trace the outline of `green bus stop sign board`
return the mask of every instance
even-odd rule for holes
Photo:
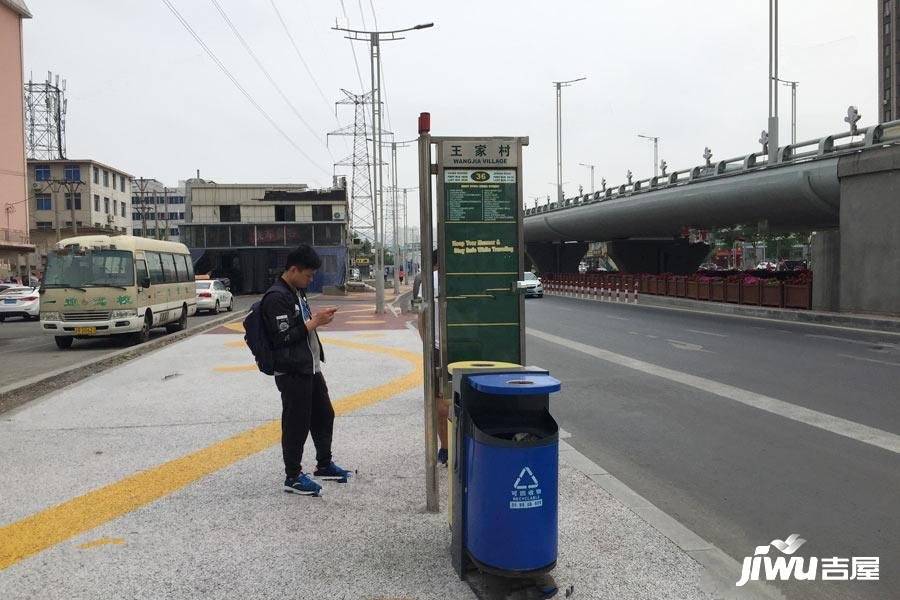
[[[511,362],[521,364],[520,347],[521,318],[519,297],[514,290],[518,278],[520,243],[519,239],[517,169],[448,169],[443,170],[445,285],[446,289],[439,292],[446,297],[447,363],[478,360]]]

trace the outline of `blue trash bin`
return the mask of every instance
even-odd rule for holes
[[[451,476],[456,477],[453,529],[454,565],[461,578],[468,566],[503,576],[523,576],[546,572],[555,566],[558,548],[558,426],[549,411],[549,394],[560,390],[560,383],[545,371],[522,369],[503,373],[467,374],[454,384],[454,410],[459,420],[455,449],[459,455]]]

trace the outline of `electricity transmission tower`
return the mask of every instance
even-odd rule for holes
[[[63,78],[61,86],[59,75],[56,75],[54,84],[53,73],[49,72],[44,83],[34,83],[31,78],[25,85],[24,93],[25,111],[26,152],[28,159],[47,160],[62,159],[66,158],[65,121],[67,102],[65,96],[66,82]]]

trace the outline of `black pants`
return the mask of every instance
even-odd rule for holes
[[[281,394],[283,408],[282,419],[282,448],[286,477],[297,477],[302,471],[302,457],[305,443],[310,432],[316,449],[317,466],[327,466],[332,460],[331,448],[334,418],[335,414],[330,400],[325,380],[321,372],[314,375],[280,375],[275,378],[277,387]]]

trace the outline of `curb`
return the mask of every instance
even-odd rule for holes
[[[224,324],[241,319],[250,311],[244,310],[231,313],[208,321],[196,327],[169,334],[138,346],[125,348],[71,365],[59,368],[8,386],[0,388],[0,415],[37,398],[68,386],[103,371],[194,335],[199,334]]]
[[[879,333],[900,334],[900,319],[870,315],[857,315],[816,311],[770,308],[736,304],[695,300],[675,297],[640,294],[640,301],[635,305],[684,311],[702,314],[715,314],[728,316],[774,320],[799,324],[850,328]],[[634,303],[614,303],[612,304],[634,306]],[[547,294],[552,297],[568,297],[558,294]]]

